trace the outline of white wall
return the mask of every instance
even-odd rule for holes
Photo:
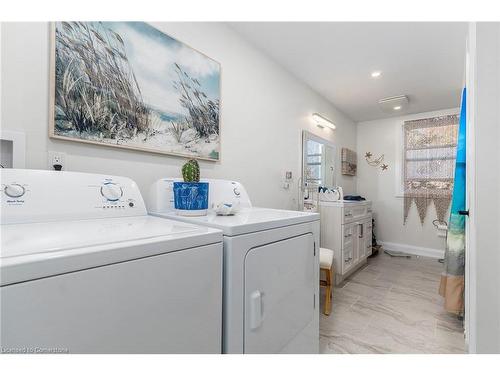
[[[466,281],[471,287],[473,316],[470,322],[475,333],[472,342],[471,350],[480,353],[500,353],[500,23],[477,23],[475,34],[471,33],[472,38],[471,42],[475,47],[472,52],[475,68],[471,74],[476,78],[469,99],[473,105],[472,112],[472,123],[474,130],[474,138],[471,145],[474,150],[475,160],[473,164],[475,179],[472,183],[475,188],[470,216],[471,245],[466,256],[470,258],[469,265],[473,268],[469,274],[470,278]]]
[[[428,255],[442,256],[445,246],[444,238],[438,237],[432,222],[436,217],[434,206],[429,207],[424,225],[421,224],[415,205],[411,208],[406,225],[403,225],[403,199],[397,188],[397,176],[401,166],[401,138],[403,121],[438,116],[459,112],[458,108],[416,114],[358,123],[357,134],[358,167],[357,190],[359,194],[373,201],[374,216],[376,221],[376,233],[378,241],[388,243],[386,247],[398,247],[407,252],[415,251],[428,252]],[[364,154],[369,151],[376,157],[385,154],[384,162],[390,166],[387,171],[368,165],[364,158]],[[404,246],[416,247],[421,249],[404,248]]]
[[[255,205],[279,208],[297,208],[297,178],[300,174],[301,162],[301,130],[305,129],[336,143],[338,151],[342,146],[356,148],[356,128],[354,123],[336,109],[333,105],[249,44],[230,28],[220,23],[155,23],[154,26],[220,62],[222,67],[221,96],[221,128],[222,138],[221,163],[201,162],[202,177],[223,178],[239,180],[245,185]],[[123,175],[133,178],[145,192],[156,179],[167,176],[180,176],[180,167],[184,160],[179,158],[48,139],[48,127],[49,27],[47,23],[3,23],[1,35],[2,45],[2,89],[1,96],[2,112],[1,116],[2,128],[26,131],[27,168],[47,169],[47,150],[67,152],[67,170]],[[338,130],[319,129],[309,120],[312,112],[319,112],[333,120]],[[288,191],[281,189],[282,179],[286,170],[292,171],[294,176],[293,188]],[[347,193],[354,193],[355,178],[343,177],[339,181]]]

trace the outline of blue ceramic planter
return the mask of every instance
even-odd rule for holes
[[[188,216],[202,216],[207,214],[209,191],[209,183],[205,182],[174,182],[173,191],[174,189],[174,205],[179,215]]]

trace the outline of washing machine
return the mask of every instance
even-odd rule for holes
[[[319,349],[319,259],[319,214],[254,207],[243,185],[235,181],[208,179],[202,181],[209,182],[209,207],[218,202],[230,202],[241,209],[232,216],[219,216],[211,209],[206,216],[186,217],[177,215],[173,206],[173,182],[181,179],[162,178],[152,186],[148,200],[150,214],[189,223],[220,229],[224,235],[223,353],[317,353]]]
[[[220,353],[222,328],[222,231],[148,215],[140,192],[136,184],[128,178],[95,174],[33,170],[1,169],[1,250],[0,257],[1,347],[3,353]]]

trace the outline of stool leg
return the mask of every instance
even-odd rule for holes
[[[331,268],[330,270],[326,270],[326,282],[325,295],[324,314],[328,316],[331,312],[332,289],[332,273]]]
[[[333,265],[332,268],[330,270],[331,274],[330,279],[331,277],[331,285],[332,283],[331,290],[332,292],[331,301],[333,304],[333,289],[335,285],[335,271]]]

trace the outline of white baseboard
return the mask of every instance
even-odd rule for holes
[[[381,246],[382,244],[382,250],[389,250],[403,252],[408,254],[415,255],[423,256],[440,259],[444,257],[445,250],[429,248],[408,245],[404,244],[379,241],[378,241]]]

